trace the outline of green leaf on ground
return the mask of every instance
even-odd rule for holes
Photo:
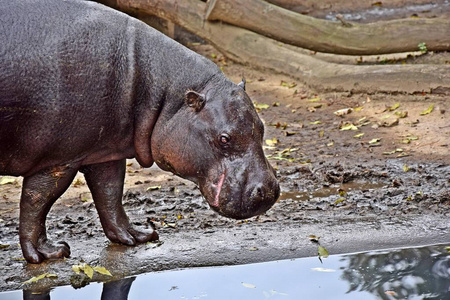
[[[318,253],[319,257],[327,258],[329,255],[329,253],[327,249],[322,246],[319,245],[318,248]]]
[[[15,177],[7,176],[1,176],[0,179],[0,185],[13,184],[16,182],[16,178]]]
[[[47,273],[43,273],[43,274],[33,277],[28,280],[22,283],[24,284],[28,284],[33,283],[45,278],[56,279],[59,277],[55,274]]]
[[[431,104],[426,110],[420,113],[420,115],[425,115],[429,114],[433,111],[434,107],[434,104]]]

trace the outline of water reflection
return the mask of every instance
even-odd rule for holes
[[[379,251],[341,255],[332,255],[321,264],[316,257],[226,267],[200,268],[144,274],[139,276],[101,284],[93,283],[81,289],[76,290],[69,287],[59,287],[49,292],[37,295],[29,291],[4,293],[0,293],[0,299],[10,300],[15,299],[39,300],[44,299],[99,299],[103,300],[148,299],[294,299],[437,299],[450,299],[450,255],[444,245],[437,245],[427,247]]]
[[[382,252],[380,251],[342,256],[341,261],[345,266],[342,273],[342,278],[350,283],[350,287],[348,292],[358,291],[367,291],[377,296],[381,299],[411,299],[416,295],[421,297],[415,299],[450,299],[450,260],[448,251],[442,246],[430,247],[396,250]]]

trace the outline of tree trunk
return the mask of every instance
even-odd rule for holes
[[[247,30],[230,25],[205,21],[203,15],[206,10],[206,4],[197,0],[185,0],[181,1],[173,0],[160,1],[156,0],[113,0],[114,4],[109,0],[109,4],[123,11],[132,12],[148,13],[169,20],[208,41],[229,58],[240,63],[269,69],[298,78],[318,90],[333,91],[347,91],[372,93],[377,92],[398,92],[407,93],[441,91],[450,93],[450,66],[408,65],[366,66],[351,66],[325,62],[300,53],[276,41]]]
[[[345,22],[335,22],[318,19],[296,13],[260,0],[241,1],[237,0],[210,0],[208,4],[208,9],[206,15],[208,21],[218,20],[247,29],[289,44],[315,51],[338,54],[355,55],[370,55],[417,51],[419,43],[424,43],[429,51],[439,51],[450,50],[450,20],[444,19],[405,19],[365,24],[360,24]]]

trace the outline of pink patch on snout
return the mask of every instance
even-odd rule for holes
[[[222,187],[224,182],[225,176],[225,171],[220,177],[218,182],[217,185],[213,184],[211,185],[216,188],[216,193],[214,201],[214,202],[210,204],[215,207],[219,207],[219,198]]]

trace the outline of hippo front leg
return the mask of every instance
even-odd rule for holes
[[[64,166],[59,166],[44,170],[24,178],[20,203],[19,230],[20,243],[23,254],[26,260],[30,263],[41,263],[44,259],[55,258],[70,257],[70,249],[66,242],[60,242],[56,245],[52,244],[47,238],[46,231],[46,217],[50,209],[54,203],[65,191],[70,185],[77,172],[77,168],[69,165]]]
[[[81,171],[84,173],[86,181],[92,194],[95,205],[98,212],[103,229],[107,237],[113,242],[129,245],[133,245],[144,242],[157,240],[158,238],[156,231],[146,232],[142,232],[138,231],[131,226],[122,204],[123,190],[126,166],[126,159],[123,160],[113,161],[85,166]]]

